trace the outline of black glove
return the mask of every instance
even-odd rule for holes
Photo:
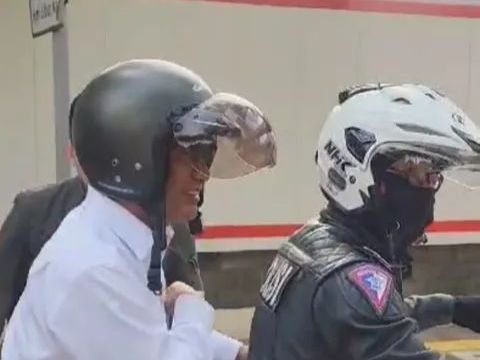
[[[455,302],[452,322],[459,326],[464,327],[476,332],[480,332],[480,296],[471,295],[473,296],[458,296],[455,298]]]

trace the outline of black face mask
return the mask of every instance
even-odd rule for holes
[[[395,270],[396,276],[397,290],[402,291],[402,279],[411,272],[411,263],[412,259],[408,251],[411,244],[424,234],[425,228],[433,222],[435,197],[436,190],[417,187],[410,184],[408,180],[394,174],[383,171],[381,176],[377,176],[375,180],[376,184],[383,184],[384,191],[380,191],[380,185],[374,190],[373,207],[362,215],[362,223],[375,234],[376,242],[369,245],[387,260]]]
[[[366,245],[370,247],[392,264],[406,268],[410,265],[411,259],[408,253],[409,246],[423,234],[426,227],[433,222],[435,197],[436,190],[416,187],[411,185],[407,180],[399,176],[383,171],[381,175],[377,173],[375,177],[375,188],[372,192],[372,201],[370,209],[360,214],[356,219],[374,235],[373,239]],[[381,186],[385,191],[380,191]]]
[[[397,175],[386,172],[382,176],[381,181],[385,187],[385,193],[377,197],[378,202],[376,208],[377,215],[382,224],[382,227],[385,235],[392,236],[395,243],[395,247],[401,247],[394,250],[399,250],[409,246],[423,234],[426,227],[433,222],[434,217],[435,189],[417,187],[412,185],[405,179]]]

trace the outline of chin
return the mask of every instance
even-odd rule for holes
[[[170,216],[167,216],[170,223],[181,223],[188,222],[196,217],[198,210],[199,209],[195,206],[185,206],[180,209],[178,209],[175,213],[171,213]]]
[[[184,217],[186,222],[188,222],[194,219],[195,219],[196,216],[198,211],[197,210],[196,206],[193,210],[186,212]]]

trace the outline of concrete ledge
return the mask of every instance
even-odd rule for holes
[[[434,350],[444,353],[462,353],[464,352],[477,353],[478,357],[480,357],[480,339],[462,339],[464,340],[436,341],[432,341],[424,343],[429,347]]]
[[[215,329],[234,338],[247,342],[249,335],[251,321],[253,316],[254,308],[241,308],[243,309],[229,310],[216,310],[215,315]]]
[[[480,357],[480,353],[478,352],[472,352],[466,351],[468,352],[459,352],[447,353],[445,359],[446,360],[478,360]]]

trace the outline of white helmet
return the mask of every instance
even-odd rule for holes
[[[445,176],[466,184],[470,182],[468,178],[459,174],[466,169],[471,176],[480,170],[480,130],[464,112],[448,98],[427,86],[410,84],[398,85],[376,84],[368,84],[347,89],[339,94],[339,105],[335,106],[327,118],[320,133],[317,149],[316,160],[320,173],[320,186],[330,200],[334,201],[344,211],[359,210],[369,203],[370,195],[369,189],[374,183],[370,160],[377,154],[400,155],[414,154],[428,159],[436,164]],[[480,180],[475,184],[480,186]]]

